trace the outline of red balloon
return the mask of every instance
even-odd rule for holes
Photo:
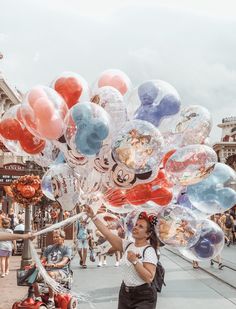
[[[168,160],[172,155],[173,154],[176,152],[176,149],[175,149],[168,151],[164,156],[162,160],[163,166],[165,169],[165,166]]]
[[[0,122],[0,132],[2,136],[6,139],[11,140],[15,140],[15,141],[19,140],[22,136],[22,128],[18,120],[10,118],[6,119],[5,119]]]
[[[151,196],[151,200],[157,204],[161,206],[165,206],[169,204],[171,202],[173,195],[170,189],[163,187],[155,189],[155,186],[152,187]]]
[[[35,189],[30,185],[27,185],[23,186],[23,187],[20,192],[21,192],[21,195],[26,198],[32,198],[35,194]]]
[[[79,80],[74,77],[61,77],[55,82],[54,89],[63,97],[66,102],[68,107],[70,108],[77,103],[81,95],[83,90],[82,86],[79,81]]]
[[[20,140],[20,144],[23,150],[28,153],[31,154],[37,154],[41,152],[45,147],[46,142],[45,141],[38,138],[33,135],[25,128],[23,131],[22,136]]]
[[[147,184],[142,184],[135,186],[127,191],[126,189],[126,197],[129,203],[133,205],[140,205],[145,203],[151,199],[151,186]]]
[[[98,87],[111,86],[115,88],[123,95],[127,92],[128,88],[126,82],[123,77],[113,73],[109,73],[107,72],[102,75],[98,81]]]
[[[113,189],[108,189],[104,195],[105,200],[112,206],[116,207],[120,207],[126,204],[127,202],[125,190]]]

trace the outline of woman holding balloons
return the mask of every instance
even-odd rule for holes
[[[145,211],[140,214],[132,231],[132,235],[134,242],[122,239],[118,236],[112,233],[108,228],[97,216],[89,206],[86,207],[87,215],[90,217],[97,228],[111,244],[114,250],[121,251],[124,253],[120,264],[123,270],[123,280],[120,289],[119,296],[118,309],[156,309],[157,293],[152,284],[156,271],[157,257],[156,253],[157,245],[157,237],[154,229],[157,219],[155,216],[148,216]]]

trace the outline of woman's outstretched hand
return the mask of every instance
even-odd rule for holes
[[[85,207],[85,211],[88,217],[93,218],[94,216],[95,215],[93,210],[90,206],[86,205]]]

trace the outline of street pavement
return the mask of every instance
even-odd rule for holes
[[[212,266],[207,262],[200,262],[200,269],[193,269],[191,263],[166,248],[162,249],[161,261],[166,270],[166,275],[165,280],[167,285],[159,295],[157,305],[157,309],[191,309],[199,308],[204,309],[231,309],[236,308],[236,280],[235,271],[225,267],[220,271],[216,265]],[[92,308],[99,309],[116,309],[118,292],[121,281],[121,267],[114,267],[115,261],[115,257],[108,257],[106,267],[98,268],[96,263],[89,262],[87,269],[80,269],[78,255],[76,255],[72,262],[72,268],[74,272],[74,278],[73,291],[89,294],[90,298],[92,304],[80,302],[79,309],[88,309]],[[0,309],[11,309],[13,303],[27,294],[27,288],[23,287],[17,287],[16,280],[16,269],[19,268],[21,257],[11,257],[10,274],[4,278],[0,278]],[[225,247],[223,251],[223,263],[231,267],[236,269],[236,245],[229,247]]]
[[[167,285],[159,295],[157,304],[157,308],[170,309],[196,308],[209,309],[231,309],[236,308],[236,284],[234,289],[224,282],[227,282],[232,286],[235,282],[235,271],[225,268],[219,270],[215,265],[211,267],[209,262],[200,263],[201,269],[193,269],[191,262],[187,261],[173,252],[166,249],[162,249],[161,261],[166,270],[166,276],[165,280]],[[79,266],[79,260],[76,255],[72,263],[75,273],[73,290],[84,292],[88,293],[91,297],[91,301],[96,309],[117,309],[117,298],[121,281],[121,271],[119,267],[114,267],[114,258],[108,258],[108,265],[102,268],[98,268],[95,263],[89,263],[88,269],[81,269]],[[229,248],[225,247],[223,255],[224,259],[223,264],[230,260],[231,266],[234,264],[236,270],[236,245]],[[92,307],[87,303],[80,303],[79,309],[88,309]],[[207,272],[203,269],[206,268]]]

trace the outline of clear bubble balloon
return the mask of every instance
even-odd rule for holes
[[[211,214],[222,213],[233,207],[236,203],[236,190],[235,192],[236,175],[235,171],[227,165],[222,163],[216,163],[212,172],[211,175],[202,181],[194,185],[188,186],[187,191],[188,196],[191,203],[198,209],[203,212]]]
[[[190,247],[194,245],[198,240],[200,236],[199,231],[197,224],[197,218],[192,211],[179,205],[171,205],[164,208],[158,215],[158,224],[157,229],[158,235],[161,241],[167,245],[171,245],[175,247]]]
[[[217,161],[217,156],[214,150],[208,146],[202,145],[190,145],[178,149],[170,156],[166,163],[165,168],[167,173],[173,182],[179,185],[185,186],[197,183],[201,181],[208,176],[213,170],[214,166]]]
[[[50,172],[50,170],[46,172],[42,178],[41,182],[41,186],[43,194],[48,198],[51,200],[55,201],[55,198],[53,193],[52,182]]]
[[[63,210],[67,210],[69,211],[73,209],[79,200],[80,192],[79,186],[79,182],[78,178],[72,169],[66,164],[59,164],[51,167],[45,174],[42,180],[42,189],[44,194],[48,197],[57,201],[61,206]]]
[[[202,144],[207,137],[208,137],[212,127],[212,118],[210,113],[205,107],[198,105],[190,105],[182,110],[179,121],[176,126],[175,133],[182,133],[182,145]]]
[[[94,103],[88,102],[75,104],[70,110],[67,116],[67,120],[68,126],[65,133],[65,137],[68,145],[72,149],[86,156],[94,156],[99,152],[102,147],[104,140],[109,136],[111,124],[109,115],[103,108],[98,105]]]
[[[94,90],[95,90],[102,87],[109,86],[110,86],[118,90],[123,96],[128,94],[131,90],[132,86],[131,82],[129,78],[125,73],[120,70],[114,69],[110,69],[105,71],[104,71],[100,74],[95,83]]]
[[[112,152],[114,157],[116,161],[121,163],[127,168],[138,173],[144,173],[149,171],[156,170],[160,163],[162,158],[162,154],[161,153],[163,145],[163,139],[161,134],[158,129],[151,124],[145,121],[139,120],[134,120],[129,122],[124,126],[120,132],[114,139],[112,146]]]
[[[224,234],[221,228],[214,222],[207,219],[205,219],[199,222],[200,230],[200,236],[198,240],[192,247],[188,248],[178,248],[181,254],[188,258],[192,260],[201,261],[209,260],[220,254],[224,246]]]
[[[64,121],[65,117],[67,113],[68,109],[67,105],[62,96],[57,93],[54,89],[44,86],[38,86],[34,87],[25,95],[21,109],[21,115],[24,123],[27,129],[34,135],[40,138],[44,139],[55,140],[61,137],[65,131],[66,125]]]
[[[105,86],[97,89],[93,91],[91,99],[91,103],[92,102],[99,105],[106,110],[106,111],[110,116],[114,125],[113,126],[113,131],[112,135],[116,132],[120,130],[127,120],[127,112],[125,103],[123,97],[119,91],[113,87],[109,86]]]
[[[204,219],[210,216],[208,215],[210,214],[201,211],[192,204],[188,196],[187,191],[186,193],[187,188],[183,189],[179,193],[177,197],[177,204],[182,205],[180,206],[185,207],[189,209],[196,215],[198,219]]]
[[[89,87],[87,82],[83,77],[76,73],[72,72],[63,72],[56,77],[52,83],[52,88],[56,90],[64,99],[67,104],[68,108],[70,108],[76,104],[77,103],[87,101],[89,100],[90,92]]]
[[[33,156],[32,157],[35,162],[42,167],[48,167],[54,163],[60,152],[60,151],[51,141],[47,140],[45,144],[45,148],[38,154]]]
[[[34,155],[39,153],[44,150],[45,146],[45,141],[38,138],[29,132],[24,126],[20,112],[21,110],[21,104],[12,107],[6,111],[2,118],[0,122],[0,131],[1,139],[6,148],[16,155],[26,156],[29,155]]]
[[[164,81],[160,80],[150,80],[143,83],[134,89],[132,93],[128,99],[130,105],[129,109],[132,109],[133,106],[138,105],[136,110],[134,110],[132,119],[138,119],[147,121],[158,127],[164,119],[172,117],[177,114],[180,110],[180,98],[175,88],[168,83]]]

